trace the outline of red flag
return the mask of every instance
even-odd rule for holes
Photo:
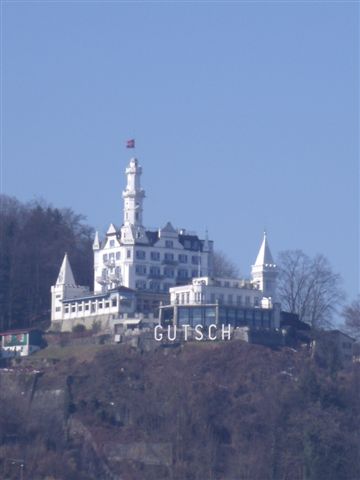
[[[127,140],[126,144],[126,148],[135,148],[135,140],[133,139],[129,139],[131,140]]]

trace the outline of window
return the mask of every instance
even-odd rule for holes
[[[237,305],[240,305],[238,306],[242,305],[242,298],[239,294],[237,297]]]
[[[114,260],[114,253],[110,253],[109,256],[109,260],[112,261]]]
[[[127,258],[131,258],[131,250],[129,249],[127,249]]]
[[[190,292],[186,292],[186,303],[189,304],[190,302]]]
[[[136,270],[135,268],[136,274],[141,275],[146,275],[146,266],[144,265],[136,265]]]
[[[82,305],[79,305],[78,307],[78,311],[82,311],[83,307],[82,309]]]
[[[105,302],[105,308],[109,308],[110,305],[109,302]]]
[[[213,293],[211,293],[210,298],[210,303],[214,303],[212,304],[216,303],[216,301],[215,294]]]
[[[105,254],[103,256],[103,261],[106,262],[107,262],[108,258],[108,256],[109,255]]]
[[[257,307],[259,306],[259,297],[254,297],[254,306]]]
[[[120,251],[116,252],[116,260],[120,260],[120,252],[118,252]]]
[[[188,256],[184,254],[179,254],[178,258],[180,263],[187,263],[188,259]]]
[[[69,306],[65,306],[65,313],[69,313]]]
[[[247,296],[245,298],[245,304],[246,306],[250,306],[250,298],[251,297]]]
[[[170,278],[174,277],[174,269],[170,268],[164,268],[164,276]]]
[[[160,272],[160,267],[156,266],[151,266],[150,269],[150,274],[153,276],[160,276],[161,270]]]
[[[228,296],[228,303],[231,304],[233,303],[233,296],[234,295],[230,294]]]
[[[198,271],[196,270],[192,270],[192,277],[197,277],[198,275]]]
[[[165,247],[168,248],[173,248],[173,241],[169,240],[166,240],[165,243]]]
[[[61,298],[61,294],[59,294],[55,296],[57,297],[55,298]]]
[[[113,298],[111,302],[111,306],[114,307],[118,306],[117,305],[117,298]]]
[[[61,311],[61,307],[56,307],[55,311],[57,312]]]
[[[135,215],[136,220],[139,220],[139,214],[137,211]]]
[[[152,253],[151,251],[151,260],[155,261],[159,261],[160,259],[160,253],[158,252],[153,251]]]
[[[151,281],[149,285],[150,289],[154,291],[160,291],[160,282],[152,281]]]
[[[224,284],[225,287],[230,287],[230,282],[229,281],[225,281]]]
[[[173,261],[174,259],[174,254],[170,253],[165,253],[164,258],[167,261]]]
[[[146,288],[146,281],[142,280],[137,280],[136,283],[136,288],[140,290],[145,290]]]
[[[89,305],[87,302],[85,305],[85,311],[88,311],[89,309]]]
[[[71,308],[71,312],[75,312],[76,310],[76,305],[72,305]]]
[[[188,271],[184,269],[179,269],[178,272],[178,277],[183,279],[188,278]]]
[[[104,308],[103,307],[103,302],[99,302],[98,307],[100,309]]]
[[[109,247],[114,247],[115,245],[115,241],[114,240],[110,240],[109,245],[111,246]]]
[[[136,253],[136,258],[139,259],[144,260],[146,257],[146,252],[142,250],[137,250]]]
[[[164,283],[163,288],[164,291],[168,293],[170,288],[173,286],[171,283]]]
[[[195,255],[193,255],[192,258],[192,264],[197,265],[201,262],[200,261],[199,256]]]

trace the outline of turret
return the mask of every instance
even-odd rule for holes
[[[276,287],[277,267],[273,260],[273,259],[268,243],[266,232],[264,232],[263,240],[258,253],[255,263],[252,267],[251,273],[252,277],[252,282],[257,285],[259,289],[263,292],[263,297],[271,297],[274,302],[275,295],[276,291]]]
[[[142,173],[142,167],[138,164],[138,160],[135,158],[131,158],[129,165],[126,169],[127,183],[125,190],[123,191],[124,207],[124,218],[123,225],[121,229],[121,241],[123,244],[148,243],[148,241],[143,224],[143,200],[145,197],[145,192],[141,187],[140,177]]]
[[[138,160],[135,158],[131,158],[129,165],[126,169],[127,183],[126,188],[123,192],[124,206],[124,225],[128,224],[136,226],[142,226],[143,204],[143,200],[145,196],[145,192],[141,187],[140,179],[142,172],[142,167],[138,164]]]
[[[65,253],[55,285],[51,287],[52,302],[51,307],[51,320],[61,320],[63,316],[63,300],[69,298],[75,298],[83,295],[89,292],[89,288],[87,287],[76,285],[74,277],[67,253]]]

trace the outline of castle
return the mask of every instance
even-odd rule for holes
[[[209,303],[234,304],[238,306],[256,309],[272,309],[275,295],[277,270],[272,258],[267,239],[265,234],[251,274],[251,280],[213,279],[213,241],[209,240],[206,233],[204,240],[194,233],[174,228],[170,222],[157,230],[147,230],[143,223],[143,205],[145,193],[141,186],[142,169],[136,158],[132,158],[126,170],[127,183],[123,195],[124,205],[122,226],[118,229],[114,224],[110,225],[103,240],[96,231],[93,245],[94,257],[94,289],[92,293],[88,287],[77,286],[67,255],[65,256],[55,285],[51,287],[52,303],[51,314],[52,328],[64,331],[72,329],[75,324],[82,324],[89,329],[95,322],[100,323],[102,328],[112,328],[119,320],[134,317],[137,312],[149,316],[161,305],[172,303],[193,305]]]

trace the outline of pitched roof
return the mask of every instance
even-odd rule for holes
[[[59,272],[59,274],[56,283],[56,285],[68,285],[75,286],[76,284],[68,257],[67,253],[66,252]]]
[[[272,255],[268,244],[266,232],[264,232],[264,235],[262,243],[256,259],[255,264],[257,266],[270,265],[274,265],[274,263]]]

